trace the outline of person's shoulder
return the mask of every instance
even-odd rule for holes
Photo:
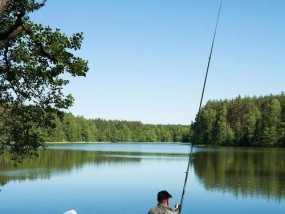
[[[158,210],[156,208],[153,208],[149,209],[149,210],[148,214],[157,214],[156,210]]]

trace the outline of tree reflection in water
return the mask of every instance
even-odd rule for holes
[[[281,149],[263,148],[264,149],[250,148],[216,148],[214,149],[206,149],[195,153],[192,162],[195,172],[207,190],[209,191],[230,192],[237,196],[248,196],[272,198],[272,197],[279,200],[285,200],[285,150]]]
[[[194,171],[205,188],[209,191],[214,191],[230,193],[236,196],[246,197],[250,196],[281,200],[285,200],[285,149],[257,148],[220,148],[206,147],[204,148],[196,148],[191,163]],[[59,150],[54,149],[40,151],[38,159],[26,160],[15,168],[8,155],[2,155],[0,159],[0,185],[4,185],[9,182],[15,180],[20,181],[24,180],[47,179],[54,175],[69,173],[74,169],[79,169],[88,164],[105,167],[106,166],[112,166],[138,164],[145,158],[168,159],[174,161],[182,161],[181,164],[185,164],[187,157],[187,153],[166,153],[152,152],[154,153],[132,151],[128,152],[114,151],[83,151],[63,149]]]

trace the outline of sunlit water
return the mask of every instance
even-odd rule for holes
[[[27,160],[16,168],[8,161],[8,157],[1,156],[0,163],[0,213],[51,214],[62,213],[68,210],[74,209],[80,214],[118,214],[122,213],[143,214],[147,213],[148,209],[156,205],[156,195],[159,190],[167,189],[172,195],[171,207],[180,200],[188,159],[189,145],[173,144],[64,144],[49,146],[47,150],[40,152],[40,157],[35,160]],[[244,213],[285,214],[285,149],[216,148],[196,147],[193,154],[183,208],[183,213],[195,214],[202,213],[237,214]]]

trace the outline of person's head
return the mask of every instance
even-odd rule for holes
[[[170,198],[172,198],[172,195],[165,190],[161,190],[163,191],[158,192],[157,196],[157,200],[159,203],[163,203],[164,204],[169,205]]]

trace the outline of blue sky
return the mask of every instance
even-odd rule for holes
[[[69,35],[75,32],[84,32],[84,38],[82,49],[78,51],[78,55],[88,60],[90,69],[86,78],[73,78],[65,89],[65,93],[71,93],[75,99],[74,106],[68,110],[75,115],[81,115],[87,118],[100,118],[105,119],[139,121],[152,124],[189,124],[194,120],[198,107],[220,0],[106,0],[102,1],[92,0],[70,1],[58,0],[48,0],[45,7],[35,13],[32,18],[36,22],[56,28]],[[204,104],[209,100],[229,99],[239,96],[259,96],[273,94],[278,94],[284,91],[285,73],[284,65],[285,61],[285,0],[224,0],[204,98]]]

